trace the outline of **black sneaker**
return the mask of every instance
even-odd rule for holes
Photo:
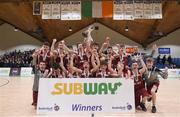
[[[152,97],[151,97],[146,100],[149,102],[152,100]]]
[[[147,110],[144,103],[143,104],[141,101],[140,106],[142,109],[142,110],[146,112]]]
[[[156,111],[157,111],[155,106],[152,106],[152,110],[151,111],[152,113],[156,113]]]

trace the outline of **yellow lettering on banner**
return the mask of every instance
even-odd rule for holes
[[[83,87],[82,83],[74,83],[74,94],[79,95],[77,94],[82,94],[83,92]]]
[[[52,94],[53,95],[58,95],[63,93],[63,90],[61,89],[62,83],[56,83],[54,86],[54,87],[56,90],[57,91],[52,91],[51,95]]]
[[[64,85],[64,94],[68,95],[72,94],[73,90],[73,83],[70,83],[69,86],[69,90],[67,84],[67,83],[62,84]]]

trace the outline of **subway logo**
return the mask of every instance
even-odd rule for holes
[[[111,94],[116,94],[117,90],[119,89],[122,84],[121,82],[116,82],[118,83],[58,83],[54,84],[53,91],[50,93],[53,95],[63,95],[61,94],[68,95],[94,95]]]

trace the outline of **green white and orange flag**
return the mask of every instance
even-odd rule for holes
[[[112,17],[113,11],[113,1],[109,0],[99,1],[83,0],[85,1],[82,1],[81,12],[82,10],[82,17],[86,17],[101,18],[108,18]]]

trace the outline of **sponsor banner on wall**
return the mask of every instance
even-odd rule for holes
[[[124,4],[124,19],[127,20],[134,20],[134,7],[133,0],[128,0],[130,1],[125,1]]]
[[[71,1],[71,11],[72,15],[71,13],[72,17],[71,15],[71,20],[81,20],[81,1]]]
[[[21,68],[12,68],[11,67],[9,76],[20,76],[20,74]]]
[[[7,77],[9,77],[10,72],[10,68],[0,68],[0,76]]]
[[[126,53],[131,54],[138,51],[138,47],[136,46],[127,46],[126,49]]]
[[[122,1],[115,0],[114,2],[113,0],[113,19],[116,20],[124,20],[124,9],[123,11],[124,7],[124,6]]]
[[[60,2],[52,2],[51,7],[52,5],[52,13],[51,11],[52,15],[51,13],[51,19],[60,19],[61,15],[60,14],[61,9],[60,8],[61,5]]]
[[[161,54],[171,54],[170,48],[158,48],[158,53]]]
[[[71,2],[69,1],[62,1],[61,4],[61,20],[71,20]]]
[[[81,18],[81,1],[62,1],[61,4],[61,20],[80,20]]]
[[[21,72],[20,76],[23,77],[32,77],[33,76],[32,71],[32,67],[21,67]]]
[[[162,19],[162,4],[160,0],[155,0],[157,1],[153,1],[153,6],[152,11],[153,9],[152,14],[152,19]]]
[[[42,9],[42,19],[51,19],[51,15],[52,7],[51,2],[43,2]]]
[[[143,8],[143,0],[135,0],[134,3],[134,18],[137,19],[143,19],[143,12],[144,14],[143,10],[144,6]]]
[[[145,0],[144,3],[144,7],[143,5],[144,9],[144,17],[142,18],[147,19],[152,19],[152,1],[149,1]]]
[[[77,79],[58,79],[41,78],[40,80],[39,89],[38,100],[37,113],[40,114],[72,114],[79,113],[77,114],[83,113],[81,114],[100,113],[105,114],[130,113],[135,112],[134,91],[134,82],[132,79],[118,78],[99,78]]]

